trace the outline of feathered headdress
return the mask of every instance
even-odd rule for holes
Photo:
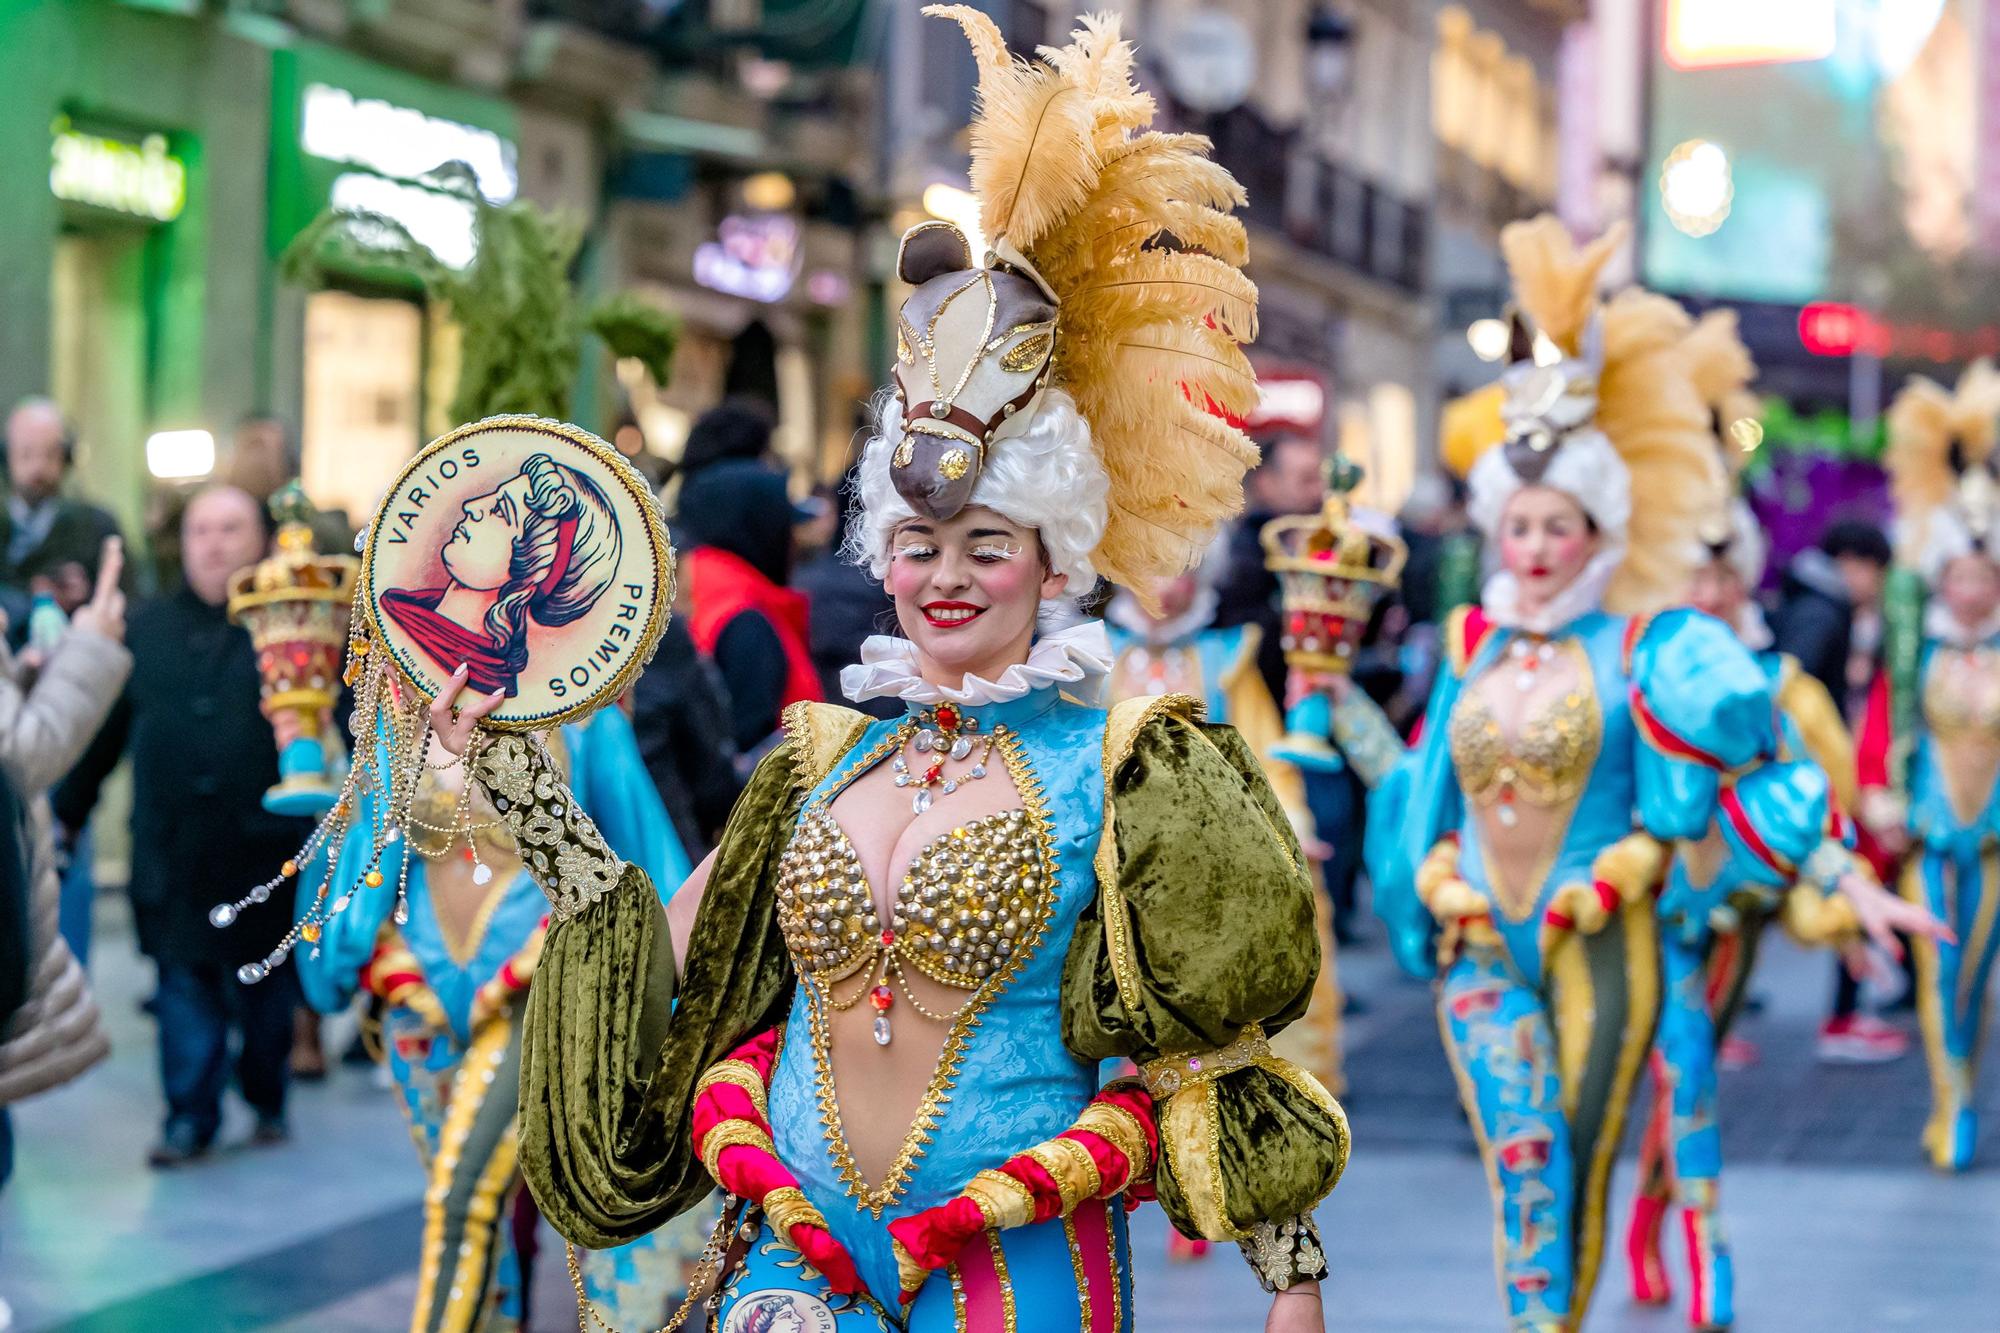
[[[1952,391],[1925,377],[1911,377],[1888,411],[1889,446],[1885,459],[1899,520],[1899,556],[1934,578],[1950,558],[1978,551],[2000,556],[2000,450],[1996,450],[1996,413],[2000,413],[2000,373],[1984,358],[1967,367]]]
[[[1218,524],[1241,508],[1241,476],[1258,458],[1253,444],[1217,412],[1242,414],[1257,401],[1256,380],[1240,345],[1255,334],[1256,288],[1240,271],[1248,253],[1244,227],[1227,212],[1246,200],[1232,175],[1208,158],[1209,141],[1198,136],[1149,132],[1155,102],[1133,84],[1134,55],[1114,16],[1086,16],[1065,47],[1042,49],[1034,62],[1013,58],[992,20],[968,5],[931,5],[923,13],[957,21],[970,41],[980,71],[970,174],[991,252],[976,265],[964,235],[947,223],[923,223],[905,236],[898,271],[917,288],[900,313],[897,378],[905,432],[890,459],[895,489],[916,512],[942,519],[970,502],[986,452],[1026,429],[1047,386],[1065,390],[1083,416],[1109,484],[1107,522],[1092,562],[1103,574],[1136,590],[1195,565]]]
[[[1595,293],[1599,273],[1624,236],[1618,228],[1579,250],[1560,221],[1547,215],[1503,228],[1501,245],[1513,279],[1518,316],[1547,337],[1561,357],[1536,365],[1524,346],[1504,377],[1506,439],[1473,466],[1474,512],[1491,528],[1511,491],[1525,484],[1555,485],[1576,497],[1623,556],[1603,598],[1606,608],[1627,614],[1654,610],[1679,600],[1698,552],[1688,538],[1724,492],[1725,478],[1709,433],[1709,414],[1695,384],[1684,345],[1693,323],[1681,306],[1659,295],[1632,288],[1601,305]]]
[[[1754,359],[1739,335],[1737,314],[1732,310],[1716,309],[1699,318],[1683,343],[1697,389],[1710,410],[1711,430],[1717,440],[1726,469],[1733,479],[1739,475],[1762,438],[1761,405],[1750,387],[1758,374]]]

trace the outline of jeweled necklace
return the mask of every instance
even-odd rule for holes
[[[971,755],[975,743],[972,737],[979,730],[977,718],[966,717],[957,706],[946,701],[918,715],[918,727],[908,746],[919,758],[915,767],[901,752],[892,761],[896,787],[916,787],[912,802],[913,811],[920,816],[933,804],[933,788],[941,795],[952,795],[964,782],[986,778],[993,745],[1006,730],[1004,723],[982,738],[979,758],[970,769],[947,778],[942,770],[946,760],[963,760]]]
[[[1540,670],[1555,658],[1556,646],[1547,640],[1532,643],[1526,638],[1516,638],[1509,645],[1509,655],[1517,671],[1513,684],[1517,691],[1525,694],[1531,690],[1535,684]]]

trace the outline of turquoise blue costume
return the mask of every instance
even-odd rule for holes
[[[414,1331],[503,1330],[518,1327],[522,1317],[523,1275],[507,1217],[521,1178],[516,1162],[521,1010],[545,931],[548,902],[496,823],[478,842],[491,884],[463,939],[454,938],[429,889],[432,858],[470,855],[449,834],[454,797],[425,780],[403,838],[384,854],[377,883],[362,878],[384,812],[381,792],[365,790],[327,893],[352,900],[325,923],[323,937],[296,957],[308,1002],[326,1013],[346,1009],[357,987],[380,997],[382,1054],[403,1098],[414,1138],[430,1179]],[[612,840],[669,892],[686,878],[690,865],[647,775],[628,722],[614,707],[560,733],[571,771]],[[707,1227],[697,1224],[637,1239],[622,1250],[586,1256],[583,1265],[586,1287],[624,1322],[654,1325],[670,1311]],[[395,921],[398,881],[407,861],[407,919]]]
[[[1414,974],[1438,977],[1441,1029],[1496,1189],[1498,1266],[1511,1329],[1538,1332],[1579,1327],[1601,1262],[1603,1204],[1627,1106],[1661,1007],[1661,974],[1655,897],[1672,842],[1701,839],[1717,825],[1727,881],[1782,884],[1819,839],[1828,818],[1825,779],[1808,765],[1779,762],[1771,681],[1726,626],[1691,611],[1672,611],[1641,621],[1590,611],[1545,638],[1494,625],[1474,609],[1457,613],[1447,625],[1448,666],[1435,683],[1421,739],[1374,792],[1368,854],[1378,904],[1398,960]],[[1506,734],[1479,685],[1526,658],[1525,670],[1570,670],[1564,692],[1541,700],[1513,736]],[[1495,830],[1514,827],[1526,805],[1554,831],[1531,883],[1500,877],[1486,845]],[[1700,912],[1692,899],[1670,913]]]
[[[1690,1320],[1698,1328],[1725,1328],[1733,1324],[1734,1258],[1719,1216],[1721,1145],[1717,1116],[1717,1055],[1722,1038],[1739,1009],[1765,927],[1784,912],[1787,924],[1805,943],[1827,943],[1853,930],[1852,913],[1836,896],[1841,877],[1862,867],[1854,853],[1852,823],[1836,813],[1821,843],[1799,864],[1797,885],[1786,884],[1767,857],[1750,867],[1729,853],[1719,824],[1702,843],[1684,845],[1675,857],[1660,902],[1664,994],[1652,1068],[1656,1099],[1641,1148],[1640,1178],[1627,1245],[1636,1296],[1649,1304],[1669,1299],[1659,1237],[1670,1202],[1679,1199],[1690,1272]],[[1828,789],[1852,801],[1853,750],[1837,711],[1822,686],[1783,654],[1768,649],[1754,654],[1779,708],[1781,758],[1811,761],[1826,776]]]
[[[1936,1167],[1963,1172],[1975,1156],[1978,1124],[1974,1093],[1988,988],[2000,942],[2000,703],[1987,683],[2000,677],[2000,632],[1946,641],[1941,608],[1935,608],[1919,639],[1915,621],[1922,594],[1908,588],[1912,575],[1893,576],[1891,606],[1907,605],[1907,626],[1891,621],[1890,657],[1894,687],[1885,686],[1870,707],[1861,738],[1862,784],[1876,796],[1905,793],[1912,850],[1901,889],[1906,898],[1928,909],[1954,932],[1955,942],[1915,938],[1918,1010],[1932,1082],[1933,1106],[1922,1143]],[[1897,671],[1899,649],[1915,658],[1914,672]]]

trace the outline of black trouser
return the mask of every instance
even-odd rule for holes
[[[219,963],[160,962],[156,1010],[160,1047],[161,1076],[167,1104],[167,1125],[188,1124],[200,1145],[211,1143],[220,1127],[222,1095],[229,1081],[231,1033],[238,1037],[234,1071],[241,1095],[260,1116],[278,1117],[284,1110],[293,1033],[293,1011],[298,999],[296,976],[290,965],[280,967],[264,980],[247,986],[237,980],[233,968]]]

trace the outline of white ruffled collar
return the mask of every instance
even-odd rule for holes
[[[1220,598],[1213,588],[1203,587],[1197,591],[1188,609],[1172,619],[1158,622],[1147,614],[1135,595],[1125,588],[1118,589],[1105,609],[1105,619],[1151,646],[1174,644],[1209,626],[1214,616]]]
[[[1025,661],[1009,666],[995,681],[968,674],[959,688],[940,686],[924,680],[919,672],[914,644],[906,638],[887,635],[870,636],[862,645],[860,662],[841,670],[841,691],[855,703],[877,698],[895,698],[919,707],[949,702],[970,708],[1017,699],[1039,688],[1061,684],[1076,686],[1069,692],[1088,702],[1098,697],[1114,661],[1104,623],[1094,619],[1036,638]]]
[[[1542,637],[1550,636],[1588,613],[1600,609],[1606,588],[1621,564],[1624,554],[1623,545],[1610,545],[1599,551],[1554,599],[1530,614],[1521,610],[1519,582],[1511,572],[1503,569],[1488,578],[1482,590],[1482,608],[1493,623]]]
[[[1965,649],[1977,647],[2000,635],[2000,610],[1978,627],[1965,627],[1940,599],[1931,602],[1925,613],[1925,629],[1928,636],[1955,648]]]

